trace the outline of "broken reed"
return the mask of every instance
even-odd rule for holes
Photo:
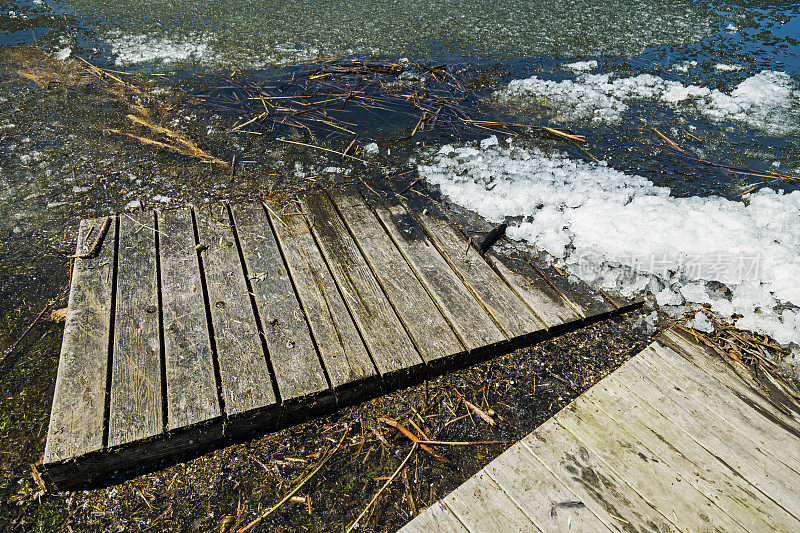
[[[513,134],[516,124],[472,120],[466,109],[479,98],[462,85],[450,68],[444,65],[351,59],[327,59],[290,68],[277,76],[260,75],[226,80],[227,85],[215,88],[199,98],[213,109],[237,117],[237,122],[227,132],[257,135],[276,134],[291,130],[305,134],[313,142],[317,135],[331,134],[355,138],[361,134],[367,123],[408,124],[409,138],[426,131],[440,130],[454,132],[487,130],[500,133]]]

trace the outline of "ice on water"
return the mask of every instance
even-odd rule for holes
[[[800,344],[800,255],[800,191],[786,193],[766,188],[744,196],[741,202],[718,197],[672,197],[668,188],[660,187],[640,176],[622,172],[605,165],[573,160],[561,153],[549,153],[492,138],[478,143],[443,147],[418,167],[421,177],[438,186],[447,198],[497,223],[509,216],[520,218],[506,233],[513,239],[527,241],[552,255],[566,269],[590,283],[625,294],[650,293],[658,305],[679,312],[688,304],[710,304],[713,311],[723,316],[741,315],[736,324],[741,328],[770,335],[779,342]],[[694,322],[705,327],[704,319],[696,317]]]
[[[715,122],[730,121],[742,122],[751,127],[776,136],[800,133],[800,90],[797,82],[784,72],[764,70],[745,79],[728,91],[669,80],[650,74],[616,78],[612,73],[592,74],[586,73],[578,75],[574,80],[552,81],[535,76],[525,79],[511,81],[508,86],[496,92],[494,96],[499,103],[529,110],[545,107],[563,121],[588,120],[600,123],[618,123],[632,101],[647,100],[661,103],[677,109],[701,115]],[[726,64],[722,70],[732,70]]]

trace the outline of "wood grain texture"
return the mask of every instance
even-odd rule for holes
[[[549,328],[559,327],[564,324],[580,320],[583,318],[540,274],[534,267],[524,260],[505,253],[499,254],[489,250],[484,256],[488,263],[492,265],[543,323]]]
[[[104,240],[99,254],[91,259],[76,259],[73,268],[69,300],[44,458],[46,464],[68,459],[103,449],[103,440],[107,374],[116,234],[116,218],[114,218]],[[79,228],[76,255],[86,252],[92,245],[105,219],[82,220]]]
[[[561,296],[567,301],[586,319],[616,311],[616,307],[599,292],[592,288],[575,276],[569,276],[561,270],[554,267],[551,261],[545,253],[540,253],[532,258],[531,263]]]
[[[378,374],[323,258],[315,243],[304,217],[295,215],[280,217],[270,214],[273,227],[304,309],[312,332],[334,389],[340,391],[346,388],[361,386],[367,389],[365,382],[375,380]]]
[[[422,533],[429,533],[433,532],[440,533],[466,533],[470,531],[462,524],[458,520],[449,508],[443,502],[438,501],[431,506],[402,528],[402,531],[409,533],[415,532]]]
[[[614,530],[656,531],[667,532],[678,531],[671,519],[652,506],[635,490],[622,480],[614,470],[607,467],[592,453],[576,439],[554,418],[530,435],[524,438],[521,442],[545,468],[544,473],[548,472],[570,488],[582,502],[589,506],[598,515],[604,512],[607,517],[604,521]]]
[[[458,490],[445,497],[442,501],[468,530],[475,532],[497,533],[520,532],[537,532],[541,531],[514,503],[505,492],[500,489],[491,477],[484,472],[480,472],[460,486]]]
[[[419,367],[423,361],[372,272],[329,199],[322,192],[302,197],[301,201],[310,219],[312,231],[315,235],[347,305],[362,334],[376,365],[382,376]]]
[[[211,317],[225,408],[227,415],[236,415],[275,404],[276,400],[272,385],[271,376],[262,345],[228,213],[223,205],[196,209],[196,220]]]
[[[787,512],[759,490],[731,469],[729,465],[704,448],[684,432],[674,426],[669,420],[620,386],[619,380],[625,379],[626,375],[614,375],[604,381],[602,391],[591,391],[580,398],[585,402],[583,411],[602,421],[613,420],[654,453],[661,460],[677,471],[698,489],[724,509],[728,509],[750,531],[771,530],[787,533],[800,530],[800,521]]]
[[[586,409],[582,401],[568,407],[559,414],[558,421],[564,427],[602,462],[609,468],[614,470],[629,485],[662,513],[669,517],[680,530],[719,531],[748,531],[735,517],[727,514],[713,501],[689,482],[690,475],[672,469],[667,463],[638,441],[612,420],[594,418],[590,410]]]
[[[611,531],[607,525],[613,521],[602,512],[599,517],[563,483],[550,474],[535,474],[541,471],[542,466],[522,444],[515,444],[488,465],[485,471],[521,510],[544,532],[556,533],[569,530],[582,531]]]
[[[162,310],[167,401],[167,429],[172,430],[205,421],[221,415],[202,285],[202,280],[195,243],[191,210],[184,209],[179,211],[157,212],[159,231],[159,255],[162,285]]]
[[[251,287],[258,309],[264,336],[282,400],[286,402],[329,391],[329,386],[314,346],[304,314],[297,299],[263,206],[262,205],[232,206],[232,214]]]
[[[637,365],[631,365],[629,369],[636,374],[622,383],[627,390],[673,421],[675,426],[688,433],[695,441],[728,465],[741,476],[794,516],[798,516],[800,508],[800,494],[797,490],[800,484],[796,474],[748,442],[744,441],[739,433],[722,420],[715,416],[710,416],[695,399],[663,381],[655,382]]]
[[[402,206],[397,204],[385,206],[376,204],[372,206],[398,248],[412,267],[440,308],[467,349],[472,350],[503,342],[506,337],[448,264],[431,242],[416,221]]]
[[[365,203],[358,192],[352,189],[347,191],[332,192],[331,196],[361,251],[367,260],[422,356],[428,362],[461,353],[466,350],[462,345],[426,290],[387,234],[375,215]]]
[[[509,338],[524,336],[547,328],[486,262],[471,243],[447,221],[422,212],[415,216],[430,237],[432,242],[474,295],[490,313]]]
[[[120,218],[116,304],[113,350],[108,439],[108,445],[112,447],[157,435],[165,429],[163,417],[159,303],[157,271],[155,217],[153,211],[122,214]]]

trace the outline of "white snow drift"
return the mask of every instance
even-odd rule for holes
[[[528,108],[545,107],[556,113],[559,119],[569,121],[588,119],[597,122],[614,123],[620,121],[630,102],[640,100],[649,100],[665,104],[678,109],[700,114],[716,122],[739,121],[772,135],[781,136],[800,132],[800,90],[796,81],[784,72],[766,70],[745,79],[729,92],[668,80],[649,74],[627,77],[614,78],[612,74],[580,74],[574,80],[554,81],[541,79],[535,76],[527,79],[510,81],[509,86],[493,94],[499,103]]]
[[[641,176],[626,174],[604,165],[575,161],[560,153],[548,155],[537,149],[504,145],[492,137],[480,143],[456,147],[447,145],[418,168],[421,176],[439,187],[450,200],[473,210],[493,221],[501,221],[507,216],[524,216],[523,222],[508,229],[510,238],[527,241],[549,253],[572,273],[590,283],[626,294],[645,292],[653,294],[658,305],[673,312],[682,312],[687,304],[710,304],[714,311],[726,317],[738,316],[738,327],[770,335],[779,342],[800,344],[800,256],[800,192],[787,193],[765,189],[746,195],[741,202],[715,197],[674,198],[668,188],[658,187]]]

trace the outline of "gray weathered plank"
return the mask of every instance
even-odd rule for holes
[[[382,376],[421,367],[423,361],[373,274],[328,197],[322,193],[306,195],[301,201],[309,217],[312,231],[316,237],[347,305],[362,334],[376,365]]]
[[[608,468],[553,418],[520,442],[528,449],[544,468],[566,485],[576,494],[577,498],[588,506],[598,515],[605,513],[611,520],[612,529],[627,531],[655,531],[666,532],[677,531],[669,516],[665,516],[652,506],[636,491],[626,483],[612,470]]]
[[[504,491],[500,489],[494,481],[482,471],[469,479],[456,490],[442,500],[464,526],[469,530],[475,532],[494,532],[498,533],[517,532],[532,532],[540,530],[514,503]]]
[[[731,365],[739,364],[723,360],[719,353],[708,347],[695,345],[677,331],[671,330],[664,334],[662,344],[679,352],[682,358],[692,362],[706,374],[710,376],[719,376],[734,395],[745,402],[751,408],[796,437],[800,440],[800,405],[784,392],[773,389],[765,391],[764,384],[753,379],[749,374],[749,370],[740,366],[740,371],[732,371]]]
[[[112,359],[112,370],[108,438],[108,446],[115,446],[157,435],[164,430],[162,392],[161,357],[155,223],[154,212],[125,213],[120,216],[116,305]]]
[[[437,501],[402,528],[403,532],[410,533],[417,532],[421,533],[442,532],[466,533],[470,531],[461,524],[449,508],[442,501]]]
[[[782,462],[793,471],[796,476],[800,476],[800,441],[793,435],[779,428],[732,393],[728,387],[712,381],[718,379],[724,382],[724,377],[718,374],[713,378],[702,372],[695,371],[695,366],[665,347],[655,344],[642,351],[635,362],[640,371],[651,373],[655,369],[670,368],[670,375],[667,380],[662,375],[649,376],[651,380],[670,390],[676,390],[685,395],[692,397],[707,417],[723,421],[727,427],[741,435],[740,441],[750,441],[753,447],[758,449],[776,461]]]
[[[422,212],[415,216],[425,230],[433,243],[475,296],[490,313],[509,338],[519,337],[547,328],[487,263],[471,243],[445,220]]]
[[[640,366],[633,364],[628,367],[634,374],[621,383],[629,392],[637,396],[670,420],[708,451],[730,466],[736,472],[786,510],[797,517],[800,506],[800,495],[795,489],[800,483],[792,472],[747,442],[742,442],[741,434],[716,417],[709,416],[696,399],[683,393],[680,389],[663,382],[653,382]]]
[[[211,316],[225,410],[228,415],[240,414],[255,409],[268,407],[276,403],[269,369],[262,347],[261,341],[227,211],[224,206],[203,207],[196,210],[196,222],[208,296],[208,305]]]
[[[602,387],[591,390],[581,397],[581,405],[599,421],[613,420],[675,470],[707,496],[717,502],[720,507],[727,510],[748,529],[754,531],[770,529],[787,533],[800,530],[800,521],[791,515],[739,475],[717,457],[701,446],[659,413],[620,386],[619,381],[624,375],[613,375],[603,380]]]
[[[314,241],[304,217],[296,215],[279,217],[270,213],[273,227],[304,309],[312,332],[332,385],[337,392],[345,388],[364,387],[366,382],[376,380],[377,372],[333,279]]]
[[[178,211],[158,212],[159,246],[159,257],[161,269],[162,306],[167,402],[167,428],[171,430],[212,419],[221,415],[212,353],[195,240],[191,210],[186,209]]]
[[[304,398],[329,391],[329,386],[312,340],[303,312],[297,299],[263,206],[250,204],[233,206],[231,210],[252,290],[259,312],[262,328],[281,397],[284,402]]]
[[[421,279],[467,349],[472,350],[502,342],[507,339],[481,305],[473,296],[425,234],[414,218],[401,205],[395,204],[388,207],[376,204],[373,208],[397,246],[417,275]]]
[[[610,530],[611,519],[603,512],[597,515],[562,482],[545,470],[542,466],[523,445],[518,443],[504,452],[487,466],[484,470],[529,518],[544,532],[559,532],[568,530],[601,532]]]
[[[102,449],[103,441],[107,373],[116,235],[116,217],[112,217],[99,254],[89,259],[76,258],[73,268],[69,300],[44,458],[45,464],[73,458]],[[77,256],[90,250],[106,219],[81,220],[76,251]]]
[[[680,530],[731,531],[746,531],[745,527],[733,517],[727,514],[688,481],[683,473],[674,470],[664,461],[630,435],[611,419],[598,420],[584,407],[583,402],[574,402],[558,414],[558,422],[609,468],[614,470],[622,479],[662,513],[669,517]]]
[[[423,358],[428,362],[461,353],[465,350],[449,325],[425,289],[385,231],[374,214],[364,202],[357,191],[349,190],[345,192],[332,192],[331,196],[346,224],[355,238],[357,244],[385,291]]]
[[[550,284],[541,277],[540,273],[525,261],[517,259],[489,250],[484,256],[489,263],[493,266],[515,291],[520,297],[548,328],[558,327],[564,324],[580,320],[583,318]]]
[[[588,318],[612,312],[617,308],[600,293],[576,277],[567,275],[559,269],[555,268],[546,253],[539,253],[532,260],[532,264],[541,274],[579,313]]]

